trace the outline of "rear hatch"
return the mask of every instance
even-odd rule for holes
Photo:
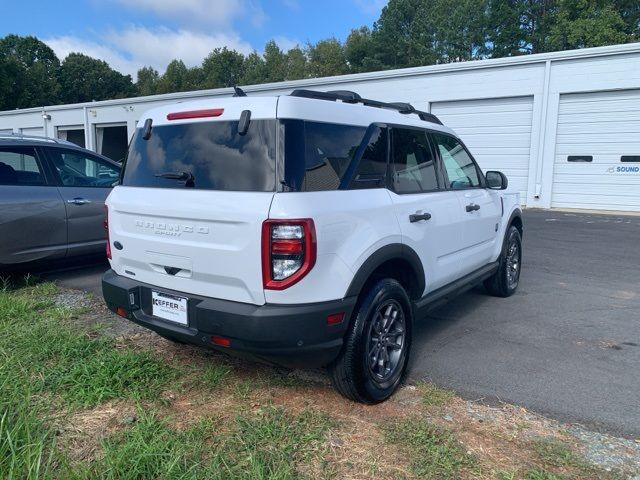
[[[152,111],[141,119],[131,144],[122,177],[121,186],[114,188],[107,201],[109,230],[112,255],[111,266],[119,274],[157,287],[198,295],[260,305],[265,303],[261,269],[261,230],[263,221],[267,219],[276,184],[276,98],[252,98],[250,104],[247,99],[226,99],[211,106],[211,101],[186,103]],[[239,131],[239,120],[243,110],[251,110],[251,119],[246,132]],[[151,128],[149,132],[147,118],[151,118]]]

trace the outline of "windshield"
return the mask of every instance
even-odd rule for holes
[[[137,129],[131,144],[124,168],[121,185],[139,187],[168,188],[187,188],[229,191],[274,191],[276,183],[276,120],[252,120],[245,135],[238,134],[238,121],[220,122],[204,122],[185,124],[153,126],[150,138],[145,141],[141,127]]]

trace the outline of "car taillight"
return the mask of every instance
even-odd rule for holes
[[[105,215],[103,223],[103,226],[105,230],[106,238],[106,255],[108,259],[112,259],[111,248],[110,244],[109,229],[108,212],[108,208],[105,204]]]
[[[314,266],[316,259],[316,237],[314,224],[312,219],[300,219],[298,220],[267,220],[263,223],[262,236],[262,259],[263,285],[265,289],[280,290],[287,288],[301,280]]]

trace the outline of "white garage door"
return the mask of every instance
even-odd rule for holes
[[[432,103],[431,112],[438,116],[444,124],[454,129],[465,143],[483,170],[499,170],[506,174],[509,180],[509,190],[521,192],[521,202],[526,203],[531,139],[533,104],[533,97],[512,97],[498,99],[440,102]]]
[[[41,127],[30,127],[26,128],[21,128],[20,131],[23,135],[36,136],[44,136],[44,129]]]
[[[552,207],[640,211],[640,89],[624,91],[561,95],[560,99],[552,196]]]

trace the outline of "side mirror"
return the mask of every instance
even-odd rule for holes
[[[488,171],[485,175],[487,183],[488,188],[499,190],[505,190],[508,186],[508,180],[506,176],[502,172],[496,171]]]

